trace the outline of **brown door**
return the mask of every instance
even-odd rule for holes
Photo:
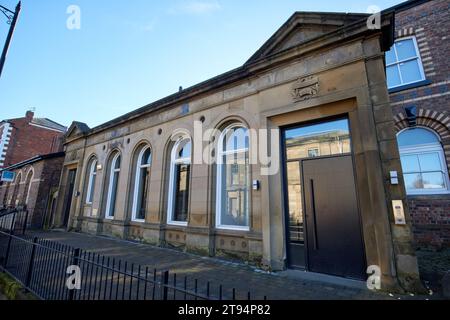
[[[313,272],[323,273],[357,279],[364,279],[366,266],[357,201],[353,170],[352,157],[347,155],[303,160],[302,162],[307,242],[308,269]]]
[[[68,222],[70,214],[72,201],[73,199],[74,188],[77,169],[72,169],[74,170],[69,170],[68,175],[67,183],[67,187],[65,195],[63,223],[63,227],[67,227]]]

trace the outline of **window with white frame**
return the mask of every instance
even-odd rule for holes
[[[23,202],[25,205],[29,205],[29,199],[31,187],[31,184],[34,174],[33,168],[32,170],[31,168],[27,176],[24,191],[24,197]]]
[[[189,199],[190,180],[191,168],[191,154],[192,144],[190,138],[184,137],[178,140],[172,148],[171,157],[169,185],[167,223],[170,224],[186,226],[187,224]]]
[[[404,179],[407,194],[411,195],[430,194],[449,193],[449,178],[443,149],[438,137],[435,133],[428,129],[420,127],[406,129],[398,134],[398,144],[400,149],[400,153]]]
[[[148,194],[149,175],[150,171],[151,161],[151,150],[149,146],[143,146],[137,150],[138,154],[136,161],[136,166],[135,181],[133,195],[132,218],[133,221],[144,222],[145,220],[147,204]]]
[[[403,38],[396,41],[390,51],[386,52],[386,64],[387,84],[389,89],[391,89],[405,85],[425,80],[425,76],[418,48],[415,37],[410,37],[406,38]]]
[[[97,161],[96,159],[92,159],[88,167],[89,171],[88,172],[88,183],[86,195],[86,204],[92,204],[93,202],[95,187],[97,171]]]
[[[121,164],[121,155],[117,152],[111,157],[112,161],[111,159],[109,166],[108,190],[107,197],[106,209],[106,213],[105,217],[108,219],[114,219],[116,203],[117,190]]]
[[[22,179],[22,175],[20,171],[18,175],[17,175],[14,183],[15,183],[12,199],[11,203],[13,206],[17,206],[19,203],[19,198],[20,184]]]
[[[3,198],[3,203],[2,201],[3,207],[6,207],[8,204],[8,196],[11,185],[11,182],[4,182],[5,184],[5,192]]]
[[[309,149],[308,150],[308,157],[318,157],[320,156],[319,149],[320,148],[311,148]]]
[[[250,183],[249,160],[249,138],[248,129],[239,124],[233,124],[225,129],[220,137],[218,145],[217,164],[216,212],[216,227],[220,229],[249,230],[249,199]]]

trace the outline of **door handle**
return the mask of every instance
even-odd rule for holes
[[[319,248],[318,244],[317,229],[316,209],[315,204],[315,199],[314,180],[310,178],[311,198],[312,217],[313,219],[313,242],[314,250],[318,250]]]

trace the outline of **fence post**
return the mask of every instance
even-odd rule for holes
[[[35,258],[35,254],[37,245],[38,239],[37,237],[34,237],[33,241],[31,254],[28,268],[26,280],[25,285],[28,289],[29,287],[31,282],[33,271],[34,262]]]
[[[161,274],[161,300],[167,300],[168,298],[168,287],[169,275],[169,271],[162,271]]]
[[[81,250],[80,248],[75,248],[73,252],[72,265],[77,266],[79,265],[79,261]],[[69,293],[68,300],[72,301],[73,300],[74,300],[76,289],[71,289],[73,290],[69,290]]]
[[[14,232],[14,228],[16,216],[16,212],[15,214],[14,212],[9,232],[8,244],[7,245],[6,252],[5,256],[4,263],[3,267],[6,269],[9,256],[12,239],[13,234]]]

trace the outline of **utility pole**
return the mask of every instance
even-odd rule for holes
[[[14,12],[0,5],[0,12],[2,12],[7,18],[8,19],[7,23],[10,24],[10,27],[3,50],[0,60],[0,77],[1,77],[6,58],[16,25],[21,9],[21,2],[19,1]]]

